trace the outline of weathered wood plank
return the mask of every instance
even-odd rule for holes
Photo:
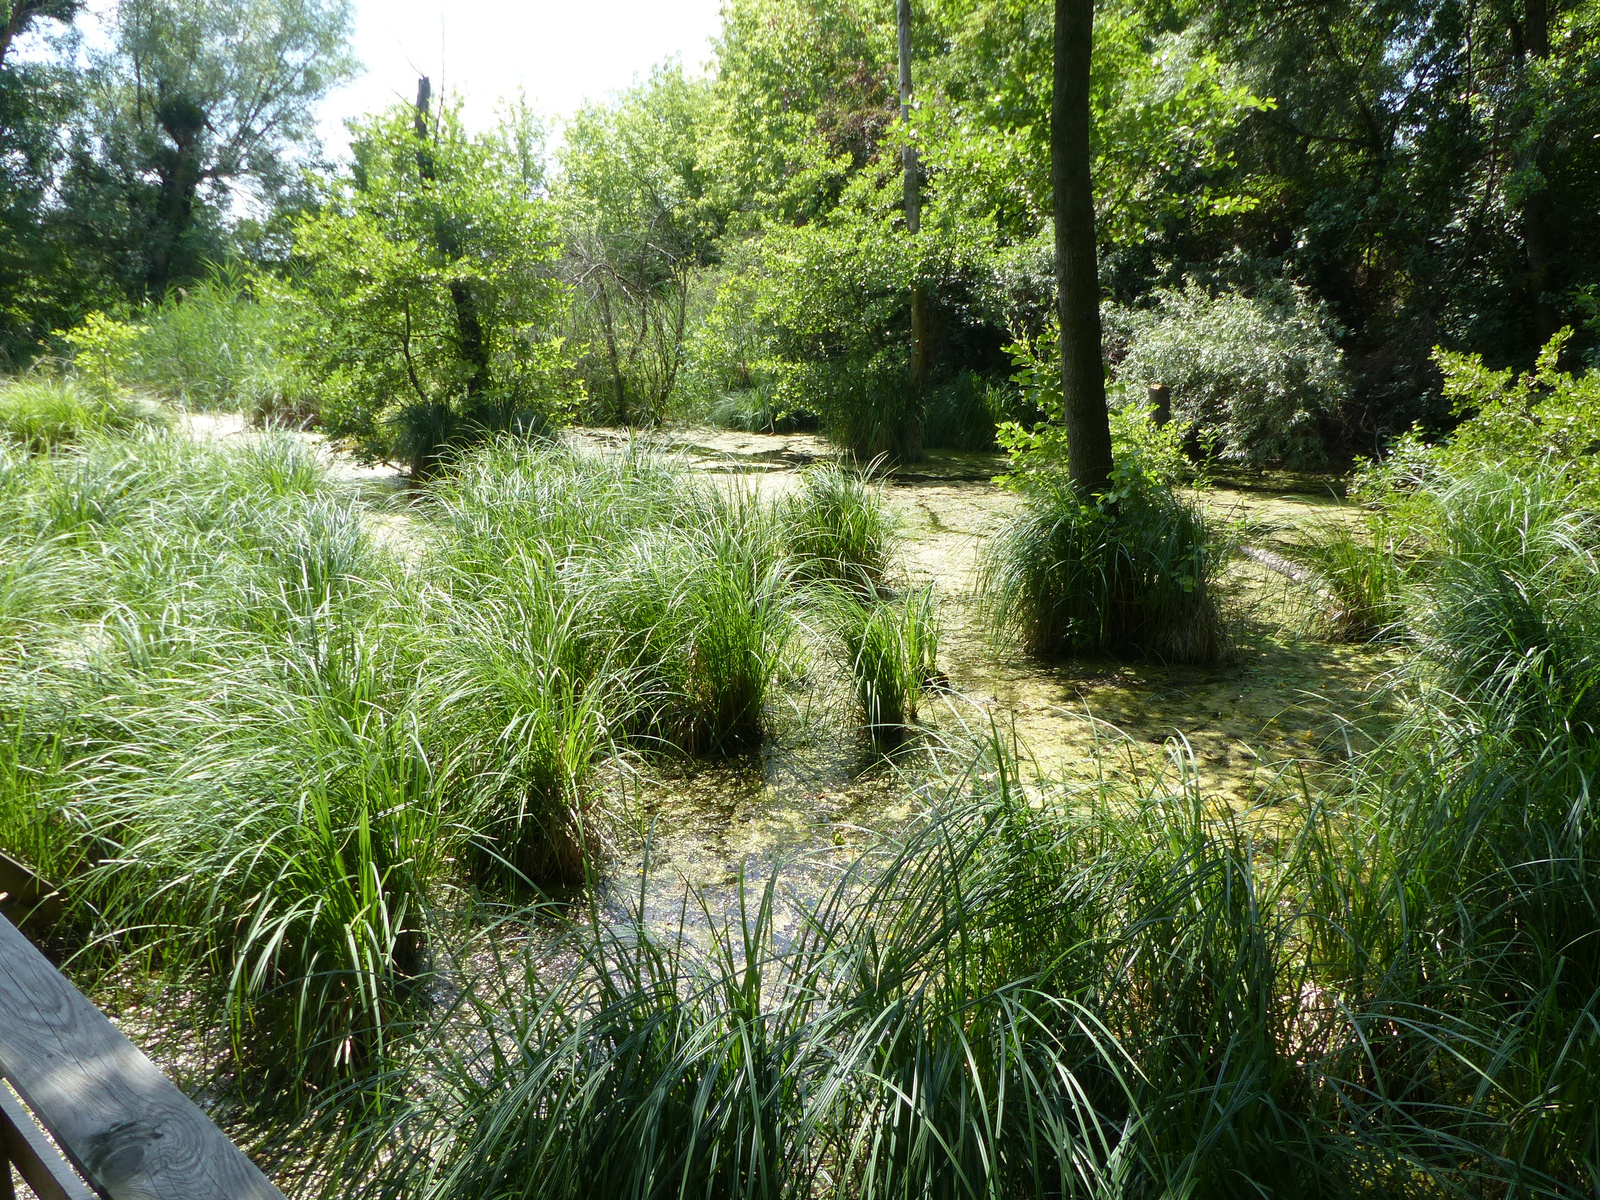
[[[88,1187],[75,1177],[73,1169],[61,1156],[6,1086],[0,1082],[0,1132],[4,1132],[5,1150],[23,1178],[41,1200],[97,1200]],[[8,1186],[10,1181],[10,1167],[0,1162],[0,1171],[4,1171]]]
[[[38,952],[9,921],[0,922],[0,1069],[92,1185],[114,1200],[282,1200],[281,1194],[231,1141]]]

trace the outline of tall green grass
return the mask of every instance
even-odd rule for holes
[[[875,745],[893,745],[901,741],[915,723],[922,701],[936,681],[939,637],[937,601],[931,586],[904,591],[899,597],[864,600],[857,594],[843,591],[831,600],[829,617],[838,637],[864,723]]]
[[[0,382],[0,439],[8,440],[30,451],[39,452],[76,443],[97,434],[126,433],[146,428],[160,428],[171,419],[151,400],[121,392],[105,394],[70,377],[37,372]]]
[[[152,433],[134,439],[91,438],[75,449],[8,465],[0,518],[13,539],[32,535],[39,609],[17,633],[0,686],[3,770],[12,785],[0,799],[0,828],[23,838],[28,857],[65,884],[85,970],[132,954],[179,979],[214,1022],[230,1030],[239,1059],[267,1089],[292,1094],[369,1067],[387,1054],[386,1037],[423,961],[425,892],[439,880],[447,848],[441,770],[423,753],[411,702],[406,640],[381,618],[396,565],[371,543],[352,500],[335,493],[313,451],[288,437],[265,438],[232,448]]]
[[[1390,1066],[1372,1061],[1373,1044],[1394,1037],[1393,1012],[1332,992],[1306,947],[1319,921],[1296,892],[1320,866],[1314,823],[1275,859],[1261,859],[1245,826],[1214,819],[1190,786],[1133,797],[1058,791],[1035,810],[1011,760],[992,752],[952,771],[931,814],[884,856],[868,857],[816,902],[786,902],[776,879],[741,886],[738,906],[724,916],[689,899],[685,926],[659,927],[638,913],[595,912],[553,947],[550,959],[481,982],[449,1019],[472,1033],[432,1042],[401,1140],[382,1147],[373,1194],[430,1196],[729,1195],[743,1196],[1364,1195],[1413,1184],[1450,1191],[1472,1179],[1460,1132],[1471,1123],[1467,1110],[1428,1111],[1389,1094]],[[1404,1032],[1445,1042],[1453,1028],[1436,1014],[1414,1011]]]
[[[239,268],[217,267],[205,279],[173,292],[143,313],[137,345],[124,370],[126,381],[193,411],[240,411],[258,422],[294,427],[309,424],[317,416],[318,400],[315,387],[302,368],[295,343],[306,333],[297,327],[296,305],[284,295],[283,284]]]
[[[1359,530],[1342,521],[1328,521],[1309,530],[1289,548],[1292,558],[1310,570],[1316,589],[1316,624],[1332,638],[1350,641],[1370,641],[1388,638],[1399,630],[1402,617],[1403,568],[1393,533],[1382,520],[1369,518]]]
[[[649,454],[631,452],[615,458],[555,447],[521,447],[507,442],[467,459],[456,477],[441,482],[436,492],[443,519],[456,537],[449,556],[458,589],[480,601],[522,584],[532,568],[549,592],[544,608],[565,606],[612,678],[582,683],[579,690],[607,697],[601,706],[609,734],[692,753],[732,753],[751,748],[764,736],[771,690],[793,642],[790,570],[779,525],[770,507],[742,487],[720,488]]]
[[[1223,655],[1226,640],[1216,601],[1215,582],[1223,555],[1217,537],[1198,508],[1154,483],[1131,486],[1113,499],[1090,501],[1065,482],[1030,488],[1023,508],[991,540],[980,563],[979,586],[986,614],[996,628],[1013,634],[1030,653],[1045,657],[1084,655],[1145,655],[1177,663],[1208,663]]]
[[[835,580],[869,593],[881,586],[899,545],[897,524],[873,478],[873,467],[862,471],[839,463],[821,463],[801,472],[798,489],[784,500],[781,515],[786,534],[786,549],[795,561],[795,573],[800,580]]]
[[[1452,481],[1433,497],[1432,555],[1410,577],[1406,614],[1414,654],[1398,732],[1354,768],[1343,791],[1240,814],[1206,801],[1180,748],[1165,778],[1069,785],[1026,776],[998,738],[981,754],[947,756],[923,817],[811,900],[788,897],[779,877],[742,885],[733,911],[692,896],[675,924],[629,909],[594,907],[530,959],[502,961],[441,1018],[451,1035],[429,1039],[397,1138],[366,1145],[374,1195],[553,1197],[599,1194],[784,1196],[1574,1196],[1592,1191],[1597,1168],[1600,956],[1592,872],[1597,824],[1589,792],[1598,744],[1588,708],[1600,629],[1589,521],[1557,487],[1486,471]]]
[[[130,956],[173,981],[184,1019],[228,1030],[242,1086],[259,1097],[330,1097],[348,1135],[330,1192],[415,1197],[750,1195],[796,1197],[1583,1195],[1600,1172],[1600,911],[1592,868],[1600,849],[1592,783],[1600,769],[1600,565],[1595,517],[1553,478],[1486,468],[1436,478],[1408,500],[1397,730],[1324,796],[1269,784],[1264,809],[1239,813],[1205,798],[1182,752],[1164,777],[1065,784],[1026,770],[998,739],[967,751],[931,748],[914,816],[812,895],[775,875],[741,885],[733,907],[692,895],[675,923],[598,885],[605,833],[596,770],[608,753],[739,753],[763,739],[824,587],[798,586],[811,563],[798,513],[647,454],[591,455],[553,445],[497,444],[472,453],[422,493],[409,562],[372,542],[358,500],[330,484],[313,450],[287,436],[217,446],[155,431],[0,457],[0,566],[24,599],[0,602],[0,837],[68,888],[74,968],[89,972]],[[1042,603],[1005,611],[1055,633],[1040,646],[1116,649],[1183,628],[1214,560],[1203,530],[1156,499],[1148,511],[1033,508],[1016,585]],[[890,594],[874,582],[832,592],[850,611],[846,657],[869,725],[908,724],[931,667],[935,627],[928,593]],[[519,886],[585,882],[589,902],[473,926],[468,883],[503,901]]]

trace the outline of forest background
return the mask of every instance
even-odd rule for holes
[[[336,0],[124,0],[92,40],[72,0],[16,0],[0,38],[0,355],[15,370],[75,352],[191,407],[244,407],[260,418],[319,424],[369,456],[404,460],[422,474],[478,435],[572,419],[635,425],[687,417],[752,428],[813,421],[863,455],[993,446],[996,424],[1041,416],[1054,332],[1048,137],[1052,12],[1042,0],[931,0],[913,8],[911,119],[900,120],[893,3],[728,0],[710,71],[699,76],[670,61],[626,91],[572,113],[552,156],[545,117],[512,103],[489,130],[470,130],[448,94],[352,122],[350,161],[326,162],[314,137],[317,101],[352,74],[349,6]],[[1593,361],[1600,335],[1600,5],[1533,0],[1307,0],[1292,4],[1118,0],[1097,12],[1093,88],[1098,234],[1113,400],[1166,383],[1196,447],[1242,462],[1308,464],[1375,449],[1416,422],[1437,430],[1453,422],[1434,350],[1479,352],[1489,367],[1525,367],[1563,326],[1563,366]],[[920,159],[921,228],[905,229],[900,161],[908,139]],[[913,290],[930,305],[926,373],[913,377],[909,339]]]

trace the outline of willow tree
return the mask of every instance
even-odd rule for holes
[[[1103,368],[1094,203],[1091,173],[1090,71],[1093,39],[1094,0],[1055,0],[1053,93],[1051,117],[1051,158],[1064,424],[1068,445],[1069,473],[1074,483],[1088,493],[1102,493],[1109,487],[1113,456]]]

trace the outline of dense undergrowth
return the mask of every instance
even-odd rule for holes
[[[5,572],[0,683],[0,842],[65,887],[79,964],[88,972],[132,956],[194,988],[204,1011],[229,1029],[238,1064],[267,1088],[313,1089],[378,1072],[431,971],[431,930],[464,887],[507,899],[591,879],[604,850],[595,769],[615,755],[742,753],[759,745],[781,711],[784,682],[812,670],[809,610],[832,612],[832,591],[811,592],[801,579],[884,578],[889,525],[873,492],[828,470],[807,481],[832,504],[777,508],[642,451],[607,459],[546,444],[491,446],[415,499],[417,543],[405,552],[375,542],[361,501],[330,482],[315,449],[288,434],[223,444],[157,431],[124,437],[93,433],[49,454],[7,449],[0,459],[0,568]],[[869,722],[911,721],[915,703]],[[841,661],[845,673],[891,668]]]
[[[771,734],[794,682],[834,666],[873,742],[897,743],[935,679],[938,621],[929,594],[897,585],[894,528],[859,475],[819,467],[777,505],[638,449],[598,456],[547,443],[497,443],[415,494],[405,538],[378,542],[363,501],[330,481],[313,447],[285,434],[214,444],[159,430],[87,434],[48,451],[13,443],[0,458],[0,841],[66,886],[70,917],[57,934],[80,978],[135,963],[176,984],[186,1018],[228,1033],[235,1091],[271,1123],[319,1113],[327,1131],[301,1191],[399,1196],[1579,1195],[1593,1191],[1600,1157],[1600,957],[1591,863],[1600,846],[1589,783],[1599,765],[1600,531],[1575,482],[1557,473],[1457,462],[1390,477],[1355,544],[1387,557],[1359,586],[1405,653],[1399,725],[1323,793],[1280,780],[1246,813],[1211,804],[1181,753],[1165,777],[1068,785],[1038,776],[996,733],[931,745],[916,816],[806,900],[772,879],[744,881],[733,906],[691,896],[673,923],[598,886],[545,902],[538,890],[598,882],[609,830],[600,764],[649,754],[740,754]]]

